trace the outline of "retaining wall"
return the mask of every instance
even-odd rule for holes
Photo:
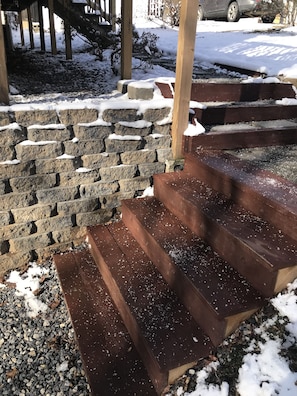
[[[37,105],[18,105],[7,107],[0,107],[0,195],[1,199],[0,216],[0,274],[9,269],[19,267],[33,260],[41,261],[58,251],[64,251],[81,243],[85,238],[86,226],[107,222],[119,214],[121,200],[141,195],[144,190],[152,185],[152,174],[165,172],[166,163],[171,159],[171,119],[172,101],[167,99],[155,101],[144,101],[102,100],[96,104],[80,102],[66,105],[47,106]]]

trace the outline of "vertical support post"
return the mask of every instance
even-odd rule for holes
[[[121,19],[122,17],[121,28],[121,79],[131,79],[132,73],[132,19],[133,11],[132,13],[133,4],[133,0],[121,0]]]
[[[55,34],[54,15],[54,1],[52,0],[48,0],[49,16],[50,33],[51,43],[51,51],[53,55],[56,55],[57,53],[56,38]]]
[[[0,3],[0,102],[6,105],[9,105],[9,88],[7,71],[6,58],[5,45],[4,34],[3,29],[2,20],[1,1]]]
[[[20,25],[20,29],[21,45],[23,46],[25,45],[24,34],[23,25],[22,12],[19,12],[18,15],[18,20]]]
[[[30,48],[33,49],[35,48],[34,41],[33,30],[32,17],[30,5],[27,9],[28,23],[29,32],[30,44]]]
[[[110,22],[112,27],[112,31],[115,31],[116,27],[116,0],[110,0],[109,3],[109,4]]]
[[[68,60],[72,59],[72,54],[71,35],[71,28],[69,18],[69,13],[68,9],[69,5],[69,1],[68,0],[64,0],[64,6],[66,10],[66,17],[64,20],[64,27],[65,41],[66,55],[66,59]]]
[[[41,51],[45,51],[45,44],[44,27],[43,15],[42,8],[42,4],[40,0],[38,2],[38,15],[39,25],[40,41]]]
[[[172,143],[173,159],[179,159],[183,157],[183,150],[182,145],[184,132],[187,128],[189,115],[189,106],[191,91],[194,55],[198,8],[199,2],[196,0],[183,0],[181,3],[179,32],[176,67],[176,74],[175,89],[173,111],[172,134]]]

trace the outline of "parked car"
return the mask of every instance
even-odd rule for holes
[[[200,0],[198,15],[198,20],[207,19],[224,19],[230,22],[236,22],[242,17],[261,17],[264,22],[272,23],[274,20],[277,14],[281,13],[283,6],[283,0]]]

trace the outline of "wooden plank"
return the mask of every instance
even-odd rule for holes
[[[8,79],[6,61],[5,42],[4,38],[2,22],[0,24],[0,102],[5,104],[9,104],[9,92]],[[0,15],[1,13],[1,1],[0,3]]]
[[[49,18],[50,29],[51,47],[52,54],[55,55],[57,54],[56,38],[55,34],[54,15],[54,1],[52,0],[48,0]]]
[[[183,136],[184,131],[187,129],[188,124],[189,106],[191,90],[195,40],[196,32],[198,7],[199,2],[195,0],[185,0],[181,2],[180,23],[177,55],[176,70],[175,96],[173,109],[172,140],[173,159],[183,158],[182,146]]]
[[[64,0],[64,5],[66,12],[66,17],[64,20],[64,29],[65,39],[66,59],[68,60],[72,59],[72,54],[71,35],[71,29],[69,15],[69,0]]]
[[[33,49],[35,48],[34,42],[33,29],[32,19],[31,8],[29,7],[27,8],[28,22],[29,32],[30,44],[30,48]]]
[[[44,27],[43,16],[42,9],[42,5],[41,0],[39,0],[38,3],[38,13],[39,25],[40,41],[41,51],[45,51],[45,44]]]
[[[25,45],[24,34],[23,27],[22,12],[19,12],[18,14],[18,18],[20,26],[20,30],[21,44],[23,46]]]
[[[121,79],[131,79],[132,75],[132,13],[132,0],[121,0],[121,15],[122,19],[121,38]]]

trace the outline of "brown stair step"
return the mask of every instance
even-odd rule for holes
[[[297,124],[293,123],[289,126],[286,121],[282,127],[280,123],[276,122],[274,127],[262,125],[263,126],[252,126],[244,124],[232,124],[222,125],[212,128],[209,132],[195,136],[184,136],[183,141],[184,152],[194,152],[194,150],[201,146],[205,149],[212,149],[217,150],[241,148],[260,147],[268,146],[293,144],[297,142]]]
[[[223,104],[217,103],[212,103],[204,102],[205,108],[194,108],[195,116],[199,122],[204,125],[225,124],[229,124],[248,121],[275,120],[286,119],[295,119],[297,112],[297,105],[292,105],[269,103],[259,101],[255,102],[249,102],[237,103],[235,104],[227,102]]]
[[[142,362],[132,343],[131,339],[108,293],[99,271],[89,251],[83,250],[54,256],[54,260],[67,305],[72,321],[85,370],[91,390],[93,396],[136,395],[152,396],[157,394]]]
[[[275,226],[292,238],[297,242],[297,186],[294,184],[278,176],[266,171],[258,169],[249,163],[226,153],[197,150],[197,153],[187,153],[186,156],[184,171],[190,175],[194,176],[207,184],[212,188],[222,193],[229,198]]]
[[[226,260],[235,268],[258,290],[266,296],[271,296],[282,289],[297,276],[297,246],[296,241],[284,234],[277,228],[227,198],[222,194],[215,191],[198,179],[183,172],[154,175],[154,194],[174,214],[184,222],[192,231],[205,240]]]
[[[213,347],[208,337],[201,331],[193,318],[169,287],[155,267],[121,221],[107,226],[88,227],[88,240],[92,254],[102,274],[104,280],[137,349],[158,392],[163,391],[166,386],[180,376],[200,358],[208,356]]]
[[[143,199],[127,200],[122,201],[123,220],[142,248],[154,263],[171,287],[178,295],[202,329],[209,335],[213,343],[217,345],[238,326],[240,322],[249,316],[263,304],[263,298],[248,284],[249,283],[222,259],[201,239],[180,222],[172,213],[168,211],[162,203],[153,197]]]

